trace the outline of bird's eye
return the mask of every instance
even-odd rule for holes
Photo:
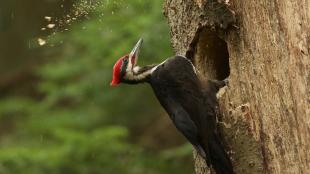
[[[123,59],[121,67],[121,76],[124,76],[125,75],[127,66],[129,61],[128,58],[124,58],[126,59]]]
[[[127,67],[129,60],[128,59],[124,59],[122,65],[123,67]]]

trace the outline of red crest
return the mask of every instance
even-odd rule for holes
[[[122,63],[124,59],[127,56],[125,56],[121,57],[114,65],[113,70],[113,76],[112,80],[110,84],[111,86],[115,86],[119,84],[120,83],[121,75],[121,69]]]

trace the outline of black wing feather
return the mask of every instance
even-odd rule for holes
[[[187,139],[195,148],[201,156],[205,158],[207,157],[206,153],[199,140],[199,133],[197,127],[190,117],[189,115],[180,104],[170,97],[168,97],[161,100],[161,104],[166,107],[165,108],[168,114],[176,127]]]
[[[167,61],[157,67],[157,68],[152,74],[149,81],[158,99],[171,118],[177,128],[188,140],[206,160],[208,165],[211,163],[217,174],[229,174],[233,173],[230,160],[219,140],[216,130],[216,113],[215,109],[218,105],[216,97],[216,93],[220,87],[216,81],[207,81],[207,83],[201,81],[195,73],[195,71],[191,63],[184,57],[177,56],[167,60]]]

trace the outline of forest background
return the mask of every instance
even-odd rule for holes
[[[57,173],[72,174],[152,174],[173,173],[184,174],[193,173],[191,148],[177,132],[147,85],[132,86],[124,85],[114,88],[109,86],[113,64],[120,57],[129,52],[139,38],[143,36],[144,42],[139,61],[142,65],[159,62],[172,55],[169,37],[169,29],[162,12],[162,0],[151,1],[139,0],[117,0],[113,1],[105,0],[94,1],[90,0],[29,0],[25,1],[15,0],[0,1],[0,174],[53,174]]]

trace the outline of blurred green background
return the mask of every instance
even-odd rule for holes
[[[113,64],[120,57],[129,52],[139,38],[143,36],[144,42],[139,60],[140,65],[159,62],[172,55],[169,38],[169,31],[166,20],[162,14],[162,0],[151,1],[145,0],[96,0],[26,0],[5,0],[0,2],[0,174],[158,174],[184,174],[193,173],[190,147],[172,125],[168,117],[157,101],[148,85],[141,85],[135,86],[123,85],[113,88],[109,86]]]

